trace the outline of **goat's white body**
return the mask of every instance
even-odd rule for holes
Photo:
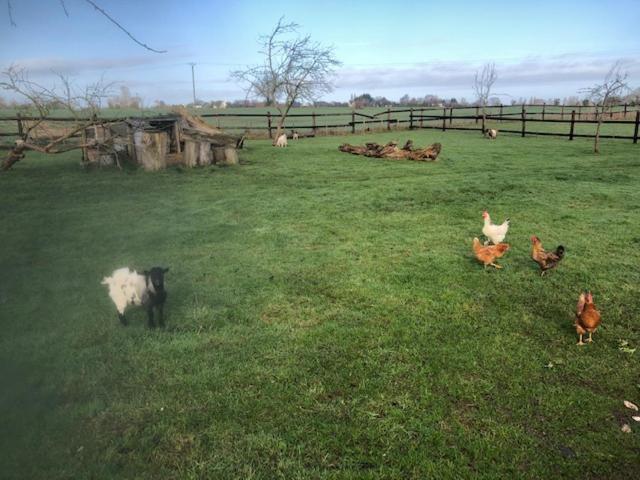
[[[147,301],[149,291],[145,276],[140,274],[126,267],[114,271],[110,277],[103,278],[102,284],[109,286],[109,295],[120,314],[124,314],[125,309],[129,305],[141,305]]]
[[[292,136],[293,141],[294,140],[298,140],[299,138],[299,134],[296,132],[294,132]]]
[[[487,129],[487,137],[490,139],[495,139],[497,138],[498,130],[494,129]]]
[[[277,139],[276,144],[277,147],[287,147],[288,143],[286,134],[282,133]]]

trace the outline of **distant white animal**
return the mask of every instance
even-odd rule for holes
[[[278,147],[287,147],[288,143],[286,134],[283,133],[277,138],[275,146]]]
[[[497,136],[498,132],[498,130],[494,129],[486,129],[485,134],[487,138],[495,140]]]
[[[299,134],[295,131],[293,131],[292,136],[292,140],[298,140],[299,138]]]

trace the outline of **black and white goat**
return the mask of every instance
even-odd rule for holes
[[[148,315],[148,327],[155,328],[154,315],[154,308],[158,313],[158,322],[160,326],[164,327],[163,310],[167,295],[164,285],[164,275],[170,269],[161,267],[154,267],[147,271],[145,270],[142,275],[126,267],[115,270],[110,277],[103,278],[102,284],[107,285],[109,289],[109,295],[117,309],[119,319],[123,325],[127,325],[127,320],[124,314],[126,309],[130,305],[141,305],[146,307]]]

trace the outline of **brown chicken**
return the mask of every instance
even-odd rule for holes
[[[531,253],[531,257],[540,267],[542,276],[549,270],[555,268],[563,258],[565,253],[565,248],[561,245],[558,246],[554,252],[546,252],[537,236],[533,235],[531,238],[532,248]]]
[[[586,333],[590,334],[586,342],[592,343],[592,333],[595,332],[601,323],[601,316],[594,303],[591,292],[581,293],[577,304],[575,325],[576,331],[579,336],[579,341],[576,345],[584,345],[583,336]]]
[[[504,243],[500,243],[496,245],[482,245],[477,237],[473,239],[473,250],[477,260],[484,264],[485,268],[490,265],[496,268],[502,268],[502,266],[496,264],[494,261],[503,256],[509,249],[511,245]]]

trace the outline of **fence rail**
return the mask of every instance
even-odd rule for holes
[[[393,130],[407,124],[409,129],[423,129],[485,131],[486,121],[511,124],[520,123],[520,129],[499,128],[502,133],[517,134],[523,137],[531,135],[556,136],[574,138],[593,138],[596,134],[576,133],[576,125],[594,125],[598,123],[593,106],[571,105],[535,105],[525,104],[513,106],[498,105],[486,107],[484,116],[479,106],[449,107],[420,107],[397,109],[389,108],[373,114],[367,114],[355,111],[347,112],[329,112],[293,113],[286,116],[293,122],[284,124],[287,130],[308,130],[313,135],[337,129],[344,129],[353,133],[375,129]],[[631,140],[637,145],[640,120],[640,105],[614,105],[604,115],[602,125],[633,125],[633,134],[628,135],[604,133],[599,136],[605,138]],[[274,121],[280,117],[271,113],[245,113],[218,112],[200,114],[201,118],[217,118],[219,123],[222,118],[244,118],[265,119],[265,123],[252,125],[244,124],[237,125],[225,124],[220,127],[231,130],[267,131],[269,138],[273,138]],[[16,122],[18,132],[0,131],[0,137],[20,137],[24,129],[23,122],[38,121],[39,117],[19,115],[0,117],[0,122]],[[532,130],[530,124],[567,124],[567,131],[540,131]],[[97,120],[93,118],[76,118],[54,116],[44,119],[48,122],[68,122]],[[102,117],[104,121],[124,121],[132,117]],[[349,122],[331,122],[330,116],[336,119],[343,117],[351,117]],[[311,124],[296,124],[294,120],[311,118]],[[471,110],[473,114],[467,114],[464,110]],[[324,123],[317,120],[324,119]]]

